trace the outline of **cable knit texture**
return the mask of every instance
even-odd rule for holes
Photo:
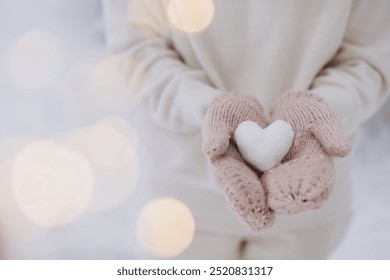
[[[255,232],[260,232],[264,229],[272,225],[274,220],[274,213],[270,211],[266,201],[266,191],[263,186],[259,177],[249,164],[244,161],[239,152],[233,138],[234,132],[239,123],[248,120],[253,121],[262,127],[266,127],[267,123],[261,106],[257,99],[251,96],[235,93],[223,93],[216,97],[210,106],[205,116],[204,125],[202,129],[202,152],[210,158],[212,173],[217,183],[223,190],[229,205],[234,212],[238,215],[243,223],[251,230]]]
[[[318,208],[322,206],[330,195],[334,184],[335,174],[333,163],[333,157],[343,157],[349,154],[351,149],[334,114],[326,103],[319,97],[308,91],[288,91],[277,99],[271,111],[271,121],[280,119],[289,123],[293,128],[295,135],[293,145],[283,160],[282,164],[266,172],[261,179],[268,190],[268,205],[278,214],[296,214],[304,211]]]

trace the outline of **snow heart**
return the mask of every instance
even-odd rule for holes
[[[254,122],[250,121],[245,121],[239,124],[234,134],[237,145],[242,157],[254,167],[261,171],[266,171],[278,165],[290,149],[294,138],[294,133],[291,125],[284,121],[280,120],[276,120],[264,129]]]

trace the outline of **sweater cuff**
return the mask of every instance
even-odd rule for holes
[[[186,107],[191,109],[189,113],[193,116],[191,117],[196,121],[196,126],[202,127],[203,126],[204,118],[205,114],[215,97],[222,93],[223,92],[210,86],[206,91],[203,86],[202,90],[201,90],[196,93],[195,93],[189,98],[188,103],[194,105]]]

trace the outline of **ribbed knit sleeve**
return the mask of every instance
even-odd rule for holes
[[[333,109],[340,120],[347,134],[352,133],[361,123],[369,118],[378,108],[389,94],[390,88],[390,0],[358,0],[353,2],[348,25],[342,45],[336,55],[314,80],[311,90],[325,99]]]
[[[163,1],[149,0],[103,0],[103,8],[105,19],[107,42],[111,51],[119,56],[123,63],[123,72],[127,88],[131,91],[137,88],[140,92],[128,92],[129,95],[136,95],[142,100],[146,102],[151,118],[159,125],[169,130],[177,132],[188,132],[200,129],[205,112],[214,97],[221,92],[213,87],[204,72],[200,69],[193,69],[186,64],[174,48],[170,38],[169,24]],[[137,73],[145,72],[146,79],[141,79]],[[137,61],[130,66],[128,61]]]

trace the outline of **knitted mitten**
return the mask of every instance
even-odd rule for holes
[[[253,96],[227,92],[218,95],[213,101],[206,113],[202,130],[202,150],[204,154],[210,157],[214,157],[226,153],[231,139],[234,134],[235,130],[240,123],[247,120],[251,120],[258,123],[262,127],[267,126],[262,107],[258,101]]]
[[[278,98],[271,111],[272,121],[281,119],[291,124],[295,135],[293,144],[290,150],[283,160],[281,165],[265,173],[262,179],[268,190],[268,203],[271,209],[280,214],[296,214],[303,211],[321,207],[329,196],[333,187],[335,175],[333,164],[333,157],[345,157],[350,151],[350,147],[342,132],[335,116],[326,103],[319,97],[309,92],[289,91]]]
[[[273,212],[269,210],[266,200],[266,192],[262,184],[260,179],[253,169],[243,160],[233,139],[234,132],[238,125],[243,121],[250,120],[255,122],[265,128],[266,123],[262,108],[260,104],[255,98],[248,95],[243,95],[235,93],[223,93],[215,98],[205,115],[204,125],[202,129],[202,152],[210,158],[212,175],[215,177],[217,183],[223,190],[228,203],[231,208],[240,218],[243,223],[250,229],[255,232],[259,232],[272,225],[274,218]]]

